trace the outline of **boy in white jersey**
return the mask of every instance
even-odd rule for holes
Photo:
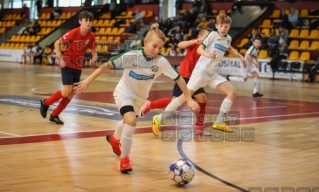
[[[241,69],[242,77],[231,76],[229,75],[225,78],[230,81],[241,82],[245,82],[247,81],[248,73],[252,74],[252,75],[254,78],[254,84],[253,93],[253,97],[262,97],[263,95],[258,92],[258,80],[259,76],[258,74],[258,70],[260,67],[257,57],[259,52],[259,49],[261,45],[261,39],[257,37],[253,39],[253,44],[247,51],[245,57],[245,59],[247,63],[247,67],[245,68],[242,67]]]
[[[216,16],[216,24],[217,32],[214,31],[210,33],[198,48],[196,52],[202,55],[199,59],[187,85],[190,95],[193,95],[195,91],[202,87],[208,85],[213,88],[223,92],[227,95],[223,101],[217,119],[213,124],[213,128],[227,132],[232,132],[233,130],[227,126],[224,121],[224,117],[227,115],[236,96],[236,91],[234,87],[223,77],[218,74],[216,70],[220,62],[224,56],[226,51],[230,52],[234,55],[240,58],[242,62],[244,67],[246,67],[246,65],[244,57],[231,47],[231,37],[227,34],[229,30],[231,22],[231,18],[224,14]],[[160,133],[160,129],[161,123],[163,119],[163,114],[153,116],[153,133],[158,136]],[[165,111],[175,111],[183,102],[184,95],[182,95],[171,102],[165,109]]]
[[[133,135],[136,125],[136,116],[139,114],[142,104],[147,100],[150,89],[155,79],[163,73],[176,81],[184,93],[187,100],[187,103],[191,111],[196,112],[200,111],[197,103],[193,101],[191,97],[188,93],[185,81],[163,56],[159,55],[166,39],[162,31],[158,29],[158,23],[152,25],[144,40],[144,47],[134,49],[123,54],[110,58],[110,61],[101,66],[92,74],[86,79],[79,83],[76,83],[76,92],[82,92],[91,84],[93,80],[105,71],[115,67],[123,65],[124,73],[113,94],[116,103],[120,112],[123,117],[123,120],[119,122],[113,135],[107,135],[106,139],[112,146],[114,154],[121,155],[120,166],[121,173],[126,173],[133,170],[129,156],[130,150],[131,150]]]

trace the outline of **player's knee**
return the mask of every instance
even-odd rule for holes
[[[245,81],[246,82],[247,81],[247,77],[242,79]]]
[[[126,106],[121,107],[120,112],[121,114],[124,118],[125,122],[125,124],[127,124],[131,126],[136,126],[136,119],[134,115],[133,114],[131,119],[130,116],[126,116],[125,118],[124,115],[130,112],[136,113],[134,111],[134,107],[130,105],[128,105]]]
[[[232,96],[230,97],[235,98],[237,94],[237,92],[235,88],[233,88],[229,90],[229,96]]]

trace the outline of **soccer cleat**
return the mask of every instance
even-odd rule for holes
[[[59,116],[52,116],[52,113],[50,116],[50,121],[55,123],[58,124],[63,124],[65,123],[61,120],[60,120]]]
[[[140,111],[140,116],[141,118],[145,117],[148,112],[149,112],[151,108],[150,107],[150,103],[152,102],[149,101],[145,101],[147,102],[144,102],[142,107]]]
[[[133,163],[130,161],[129,157],[123,157],[125,158],[121,158],[120,163],[120,169],[122,173],[127,173],[131,171],[132,171],[132,167]]]
[[[253,94],[253,97],[262,97],[264,95],[262,94],[261,94],[257,92]]]
[[[42,117],[45,118],[46,118],[48,109],[49,109],[49,106],[45,105],[44,101],[45,103],[45,99],[44,99],[40,101],[40,112]]]
[[[116,155],[120,156],[118,155],[121,155],[121,151],[120,146],[121,146],[120,141],[115,139],[113,135],[108,135],[107,134],[106,139],[111,145],[113,149],[113,151]]]
[[[215,122],[212,127],[215,129],[220,130],[226,132],[232,132],[234,131],[225,124],[226,123],[221,123],[219,124]]]
[[[226,77],[227,81],[231,81],[229,79],[230,75],[227,75]]]
[[[161,121],[160,123],[157,119],[158,115],[154,115],[156,116],[153,116],[153,122],[152,129],[153,133],[155,136],[159,136],[160,134]]]

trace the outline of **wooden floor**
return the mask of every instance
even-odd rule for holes
[[[23,191],[41,192],[74,191],[195,191],[219,191],[248,191],[254,188],[259,190],[268,187],[277,187],[278,191],[284,187],[312,189],[319,186],[319,117],[319,83],[315,84],[284,80],[274,81],[261,78],[259,89],[265,96],[261,98],[252,98],[253,81],[251,77],[246,83],[232,83],[237,90],[237,98],[233,105],[231,114],[237,114],[234,122],[230,121],[231,126],[239,132],[238,137],[220,139],[218,134],[198,138],[194,136],[186,140],[178,137],[167,140],[163,137],[156,138],[151,132],[151,117],[160,111],[153,111],[143,119],[139,119],[138,125],[134,137],[131,159],[134,163],[132,174],[120,174],[119,169],[119,157],[114,155],[110,146],[105,139],[105,135],[112,132],[120,118],[113,100],[112,93],[123,71],[117,70],[106,73],[93,83],[86,93],[76,97],[61,115],[65,125],[51,124],[47,119],[43,119],[39,113],[39,99],[44,98],[62,87],[59,67],[23,65],[8,63],[0,63],[0,180],[0,192]],[[190,160],[197,168],[194,180],[184,187],[176,187],[168,178],[168,166],[179,157]],[[224,95],[207,87],[209,102],[207,110],[207,124],[208,129],[216,115]],[[150,96],[150,100],[171,96],[173,81],[165,77],[161,77],[154,84]],[[181,131],[177,128],[188,128],[192,126],[179,124],[167,126],[167,131]],[[82,74],[82,78],[86,77],[94,70],[85,68]],[[180,111],[188,111],[183,106]]]

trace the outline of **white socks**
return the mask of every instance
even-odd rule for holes
[[[258,91],[258,82],[259,84],[258,78],[254,78],[254,85],[253,94],[257,93]]]
[[[117,125],[114,133],[114,137],[116,140],[120,140],[120,138],[121,138],[124,125],[123,120],[121,120]]]
[[[221,106],[220,111],[217,118],[216,123],[220,124],[223,123],[224,123],[224,117],[226,117],[228,112],[229,112],[232,105],[233,101],[229,100],[231,99],[225,98],[222,103]]]
[[[175,98],[175,99],[171,101],[167,107],[165,108],[164,112],[159,115],[158,114],[157,120],[160,122],[162,122],[163,118],[163,113],[173,111],[173,112],[177,110],[179,106],[180,107],[182,105],[178,99],[179,98]]]
[[[242,77],[230,76],[228,77],[229,81],[240,82],[245,82],[243,78]]]
[[[120,141],[121,139],[121,158],[126,157],[128,157],[130,153],[132,144],[133,138],[132,139],[136,127],[134,126],[135,127],[125,124],[124,123],[124,127],[122,135]]]

